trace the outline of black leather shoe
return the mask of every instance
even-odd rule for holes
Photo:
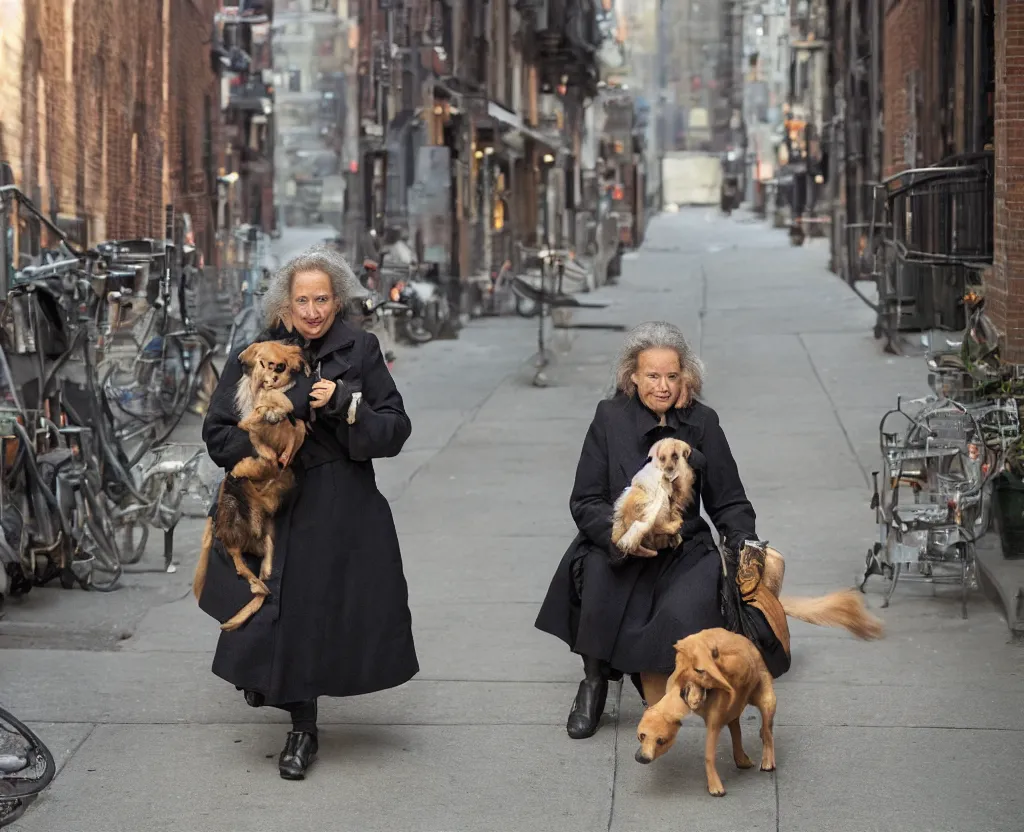
[[[300,732],[292,731],[288,733],[285,746],[279,758],[279,771],[282,778],[288,780],[300,780],[304,779],[306,771],[315,758],[318,750],[318,740],[316,734],[308,732]]]
[[[584,663],[586,678],[581,682],[567,721],[567,732],[571,739],[583,739],[594,735],[599,728],[606,702],[608,689],[608,670],[600,660],[585,658]]]

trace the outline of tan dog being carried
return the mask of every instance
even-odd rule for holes
[[[294,473],[288,468],[281,469],[280,459],[292,459],[305,439],[305,424],[292,416],[293,407],[284,393],[294,385],[293,375],[301,370],[310,372],[299,346],[272,341],[254,343],[239,355],[245,372],[236,389],[236,405],[241,415],[238,426],[247,431],[257,456],[240,460],[224,479],[218,492],[216,518],[207,519],[200,555],[193,582],[193,593],[198,600],[204,587],[213,541],[219,540],[233,561],[237,574],[248,581],[254,598],[220,628],[224,630],[235,630],[260,609],[270,592],[264,581],[270,577],[273,561],[273,519],[285,495],[294,484]],[[259,578],[245,564],[243,553],[262,553]]]
[[[687,461],[691,453],[690,445],[680,440],[668,438],[656,442],[650,449],[648,462],[634,477],[615,503],[613,513],[612,541],[621,551],[634,555],[642,545],[654,551],[678,546],[681,541],[679,533],[683,522],[683,512],[692,500],[695,476]]]

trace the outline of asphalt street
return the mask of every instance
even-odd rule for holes
[[[777,683],[776,772],[736,771],[723,738],[718,763],[728,795],[713,799],[704,790],[702,722],[691,718],[674,750],[649,767],[633,761],[641,703],[631,685],[613,686],[602,729],[588,741],[570,741],[563,726],[582,671],[577,657],[531,626],[553,570],[574,534],[567,501],[583,437],[597,402],[607,391],[621,334],[588,329],[554,333],[548,388],[531,386],[537,322],[505,317],[471,322],[458,339],[403,349],[394,371],[413,423],[413,435],[400,457],[376,464],[378,482],[392,504],[401,540],[422,672],[399,689],[351,699],[321,701],[321,754],[303,783],[281,781],[275,763],[287,729],[284,713],[247,708],[238,692],[209,673],[217,626],[198,610],[188,588],[198,545],[198,520],[184,523],[177,537],[179,568],[173,575],[160,571],[159,540],[118,592],[107,595],[43,588],[10,605],[0,625],[0,702],[37,728],[59,759],[60,773],[46,794],[14,828],[20,832],[308,831],[329,829],[382,832],[632,832],[676,828],[694,832],[818,832],[822,830],[968,832],[1024,829],[1024,707],[1024,656],[995,607],[979,593],[972,596],[968,621],[960,620],[958,590],[911,584],[899,587],[891,608],[880,610],[882,583],[873,577],[865,597],[888,627],[884,641],[863,644],[840,632],[793,623],[793,669]],[[654,219],[644,249],[626,259],[621,283],[588,295],[608,307],[577,312],[574,320],[632,325],[651,318],[676,322],[688,333],[708,366],[705,398],[719,413],[759,520],[759,533],[787,556],[786,592],[808,596],[854,585],[875,534],[869,481],[878,461],[878,419],[897,397],[927,394],[922,359],[886,356],[872,337],[872,313],[825,267],[825,241],[791,249],[784,233],[744,218],[695,209]],[[761,751],[753,709],[744,718],[746,751],[755,759]],[[195,419],[180,430],[182,439],[196,441]]]

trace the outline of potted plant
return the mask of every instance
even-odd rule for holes
[[[992,503],[992,516],[997,525],[1004,557],[1008,559],[1017,559],[1024,558],[1024,437],[1019,437],[1009,450],[1004,469],[993,478],[991,495]]]

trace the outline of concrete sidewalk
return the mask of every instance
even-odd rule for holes
[[[267,832],[333,829],[423,832],[494,830],[794,830],[996,830],[1021,828],[1024,662],[995,609],[979,595],[962,622],[955,591],[902,585],[884,617],[889,638],[865,645],[842,634],[794,624],[794,668],[778,683],[777,772],[736,771],[722,742],[719,766],[729,795],[717,801],[704,791],[702,723],[689,721],[675,750],[651,767],[633,762],[641,704],[631,686],[613,690],[603,728],[590,741],[570,742],[563,727],[582,669],[562,644],[532,628],[541,596],[574,530],[566,505],[580,447],[595,405],[605,390],[622,335],[584,330],[554,335],[553,387],[531,388],[536,322],[506,319],[474,323],[458,338],[403,352],[395,372],[413,420],[413,436],[402,456],[376,465],[400,530],[422,671],[409,685],[377,695],[321,702],[321,755],[305,783],[280,781],[275,761],[285,736],[283,713],[248,708],[234,690],[208,673],[217,630],[186,592],[194,556],[185,553],[179,574],[143,576],[166,584],[159,604],[127,622],[117,638],[79,649],[54,637],[38,650],[8,636],[51,597],[54,617],[69,598],[80,615],[119,624],[118,612],[136,588],[106,596],[45,590],[31,595],[0,624],[0,695],[5,706],[37,726],[64,766],[45,798],[14,828],[27,832],[135,832],[141,829]],[[874,536],[868,473],[877,466],[877,422],[897,396],[927,393],[921,360],[883,356],[871,335],[871,313],[825,268],[822,242],[793,250],[784,234],[698,209],[655,219],[644,250],[625,261],[621,283],[588,296],[610,306],[576,313],[578,320],[634,324],[653,317],[675,321],[691,334],[708,366],[706,398],[719,412],[759,519],[759,533],[787,555],[787,591],[809,595],[852,585]],[[759,753],[754,713],[744,721],[747,752]],[[878,610],[881,583],[868,583],[868,603]]]

